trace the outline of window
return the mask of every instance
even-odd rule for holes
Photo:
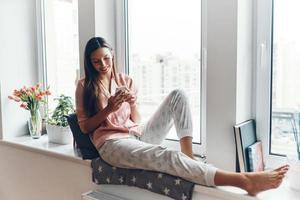
[[[270,153],[282,155],[291,154],[296,154],[296,150],[295,135],[299,137],[300,113],[300,63],[300,37],[299,39],[300,32],[300,28],[296,25],[300,16],[299,10],[300,8],[300,2],[296,0],[286,0],[288,1],[273,0],[273,26],[272,49],[272,72],[271,119],[271,146]]]
[[[128,71],[130,75],[134,80],[139,89],[139,100],[141,113],[143,117],[143,121],[146,121],[157,108],[165,96],[175,89],[179,88],[184,90],[190,98],[189,98],[193,116],[194,134],[193,142],[197,143],[201,143],[200,128],[201,104],[200,98],[201,64],[201,1],[197,0],[183,1],[185,0],[166,0],[162,1],[158,0],[128,0],[128,52],[128,58],[129,64]],[[177,136],[174,127],[170,132],[167,138],[176,140]]]
[[[50,86],[52,94],[49,99],[49,109],[53,110],[56,103],[52,100],[62,94],[70,96],[74,99],[75,83],[79,75],[79,50],[78,27],[78,0],[53,0],[51,1],[44,1],[44,23],[45,33],[44,37],[46,72],[45,74],[46,84]]]

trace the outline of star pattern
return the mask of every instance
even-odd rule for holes
[[[106,179],[107,184],[108,183],[110,183],[110,178],[108,176]]]
[[[187,199],[187,195],[186,197],[184,193],[182,193],[181,200],[186,200]]]
[[[175,181],[175,185],[180,185],[180,179],[178,177]]]
[[[136,183],[136,177],[134,175],[133,178],[130,180],[134,183]]]
[[[164,190],[165,191],[163,191],[165,195],[169,195],[169,191],[170,191],[166,186]]]
[[[99,166],[98,168],[98,172],[101,173],[102,171],[102,166]]]
[[[147,184],[148,189],[152,189],[152,184],[153,183],[149,182]]]
[[[96,161],[100,164],[94,165],[93,170],[98,173],[93,173],[93,179],[94,183],[99,184],[113,184],[122,185],[127,184],[132,185],[146,189],[153,192],[165,195],[173,198],[183,200],[187,200],[192,199],[190,195],[193,188],[193,183],[184,180],[179,177],[169,178],[167,174],[156,172],[158,173],[152,173],[148,176],[143,178],[139,175],[148,174],[147,170],[144,170],[127,174],[126,175],[117,167],[108,166],[101,162]]]
[[[122,175],[119,179],[119,183],[120,181],[121,185],[124,181]]]
[[[159,179],[161,179],[163,175],[160,173],[159,173],[157,177]]]

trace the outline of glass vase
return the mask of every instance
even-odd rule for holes
[[[30,134],[30,135],[33,139],[37,139],[41,137],[42,129],[42,119],[39,109],[30,111],[30,115],[31,115],[29,120],[28,121],[28,126]]]

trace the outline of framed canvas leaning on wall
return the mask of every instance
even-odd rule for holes
[[[234,125],[234,133],[236,148],[236,171],[239,172],[250,172],[249,160],[248,147],[253,144],[257,142],[256,132],[255,119],[251,119],[244,122]]]
[[[249,164],[248,168],[250,169],[248,170],[252,172],[263,171],[265,166],[263,157],[263,153],[262,142],[260,141],[258,141],[248,147],[247,148],[247,152],[249,160],[248,164]]]

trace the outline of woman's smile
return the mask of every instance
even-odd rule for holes
[[[110,67],[111,66],[102,66],[104,67],[100,67],[99,70],[100,71],[103,73],[105,73],[109,71]]]

